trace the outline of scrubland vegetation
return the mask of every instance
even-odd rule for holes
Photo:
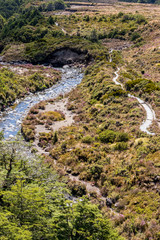
[[[37,91],[41,91],[49,87],[50,87],[57,82],[60,78],[60,74],[58,71],[39,66],[35,67],[29,64],[26,68],[20,67],[21,72],[22,71],[23,75],[14,73],[13,70],[9,69],[6,67],[1,68],[0,71],[0,110],[4,110],[8,106],[12,105],[17,98],[21,98],[30,93],[31,92],[33,93]],[[45,72],[47,72],[47,78]]]
[[[159,235],[159,187],[158,183],[159,161],[159,156],[160,150],[159,146],[160,136],[149,136],[139,130],[139,125],[143,118],[143,112],[135,99],[129,100],[125,91],[121,92],[119,87],[115,86],[111,79],[113,71],[113,67],[108,61],[101,61],[87,68],[85,74],[82,84],[69,95],[70,101],[68,108],[76,113],[75,119],[76,125],[60,130],[57,134],[57,142],[52,140],[54,133],[52,133],[52,137],[47,133],[39,136],[39,146],[50,148],[51,164],[56,160],[56,168],[60,175],[65,175],[64,166],[67,172],[74,176],[78,176],[80,180],[91,182],[100,188],[102,196],[111,202],[111,206],[118,214],[111,213],[110,216],[116,227],[126,238],[137,239],[147,239],[149,235],[154,239],[158,239]],[[83,187],[75,182],[70,182],[69,185],[74,195],[83,195],[87,193]],[[29,123],[33,126],[33,122],[37,121],[38,114],[36,112]],[[30,126],[24,122],[23,129]],[[31,114],[30,112],[27,119]]]
[[[128,5],[124,5],[124,12],[115,12],[109,9],[109,13],[79,11],[72,13],[55,15],[56,7],[56,2],[60,2],[63,10],[67,5],[60,1],[50,3],[38,2],[34,4],[30,2],[18,2],[9,10],[4,11],[7,1],[3,2],[0,9],[0,47],[4,61],[26,61],[33,64],[42,63],[50,63],[54,53],[60,50],[69,49],[76,53],[85,55],[84,62],[85,68],[82,83],[67,96],[69,101],[67,107],[74,115],[74,124],[55,132],[50,126],[55,122],[65,120],[65,113],[56,110],[44,112],[47,102],[41,102],[31,108],[22,125],[22,133],[25,139],[33,144],[36,139],[39,147],[46,151],[49,155],[40,160],[33,156],[17,153],[22,143],[14,142],[8,144],[4,142],[0,142],[0,170],[0,213],[1,217],[0,226],[0,236],[4,239],[103,239],[159,240],[160,236],[160,215],[159,200],[160,190],[159,186],[160,146],[159,121],[160,117],[159,50],[159,14],[154,20],[149,14],[131,13],[125,12]],[[11,104],[18,98],[30,92],[35,92],[49,87],[59,79],[60,75],[57,71],[50,68],[37,66],[28,65],[28,72],[20,74],[9,68],[0,68],[0,110]],[[145,119],[145,112],[136,99],[127,97],[129,93],[140,98],[152,106],[155,111],[157,118],[149,130],[157,134],[149,135],[139,129],[140,125]],[[118,81],[124,85],[123,89],[112,81],[117,67],[121,68]],[[87,193],[86,187],[88,183],[100,190],[99,194],[95,191]],[[44,125],[47,131],[36,135],[36,125]],[[0,132],[1,141],[4,135]],[[31,152],[37,152],[34,147]],[[113,228],[119,233],[114,232]]]

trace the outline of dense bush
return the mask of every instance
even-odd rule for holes
[[[140,34],[136,32],[132,33],[131,37],[131,41],[134,41],[138,39],[139,37],[140,39]]]
[[[83,143],[88,143],[89,144],[93,142],[94,140],[94,138],[89,135],[88,135],[82,138],[82,140]]]
[[[114,147],[115,150],[124,151],[122,150],[127,150],[128,146],[129,145],[125,142],[120,142],[116,143],[116,145]]]
[[[9,18],[11,16],[15,13],[16,13],[20,10],[20,6],[27,1],[23,0],[0,0],[0,15],[1,15],[5,18]]]
[[[1,32],[0,37],[3,39],[9,37],[7,38],[11,38],[24,42],[29,42],[35,40],[36,38],[40,38],[44,37],[44,31],[43,34],[40,28],[39,31],[40,32],[36,32],[37,29],[32,28],[36,25],[38,24],[38,22],[44,18],[39,11],[35,8],[31,7],[32,8],[25,9],[21,14],[16,17],[12,17],[5,25]],[[27,25],[34,26],[32,27],[30,27]],[[28,37],[26,36],[29,35]]]
[[[104,143],[113,143],[116,137],[116,132],[115,132],[111,130],[106,130],[102,132],[99,134],[100,141]]]
[[[126,82],[125,86],[127,90],[131,91],[131,90],[135,91],[139,91],[140,90],[144,92],[150,93],[156,90],[160,90],[160,87],[155,83],[150,80],[146,79],[145,79],[138,78],[134,80],[130,80]]]
[[[38,10],[42,12],[42,11],[46,12],[58,10],[64,10],[66,7],[66,5],[64,1],[62,0],[54,0],[56,1],[51,1],[47,3],[44,3],[38,7]]]
[[[63,0],[55,0],[54,5],[55,10],[64,10],[65,8],[65,4]]]
[[[128,133],[120,132],[119,131],[116,135],[116,141],[119,142],[127,142],[129,139]]]

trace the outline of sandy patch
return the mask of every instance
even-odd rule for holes
[[[74,119],[72,118],[76,115],[67,109],[68,98],[67,100],[67,98],[60,100],[53,103],[49,103],[46,105],[45,110],[40,110],[40,113],[44,113],[50,111],[59,111],[63,112],[65,116],[65,120],[57,121],[53,122],[53,124],[49,126],[53,131],[53,132],[57,131],[61,128],[66,127],[72,125],[73,122],[74,124]],[[45,128],[45,125],[36,125],[36,133],[35,138],[34,145],[37,149],[40,154],[48,154],[46,155],[50,154],[44,150],[40,147],[38,145],[38,140],[39,134],[43,132],[48,133],[52,130],[50,130]]]

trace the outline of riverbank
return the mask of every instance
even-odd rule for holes
[[[18,101],[31,93],[33,93],[44,90],[47,88],[49,88],[59,81],[61,77],[61,73],[57,70],[50,67],[40,65],[24,64],[19,63],[15,64],[0,62],[0,76],[1,80],[0,97],[0,111],[4,111],[7,107],[12,106],[13,106],[15,101]]]
[[[64,94],[68,92],[73,88],[77,86],[81,81],[83,76],[83,73],[81,73],[81,69],[77,67],[71,67],[67,66],[58,70],[62,71],[61,72],[61,80],[50,88],[36,94],[31,94],[26,97],[21,101],[16,104],[14,108],[8,108],[6,112],[2,113],[1,112],[0,120],[1,118],[0,125],[0,130],[3,130],[4,134],[4,137],[7,138],[15,136],[21,128],[21,125],[22,121],[32,106],[41,101],[53,98],[55,98],[61,94],[63,95]]]

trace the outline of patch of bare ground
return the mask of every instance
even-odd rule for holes
[[[44,110],[42,109],[38,112],[42,114],[47,113],[51,111],[60,111],[64,113],[65,119],[60,121],[56,121],[52,124],[48,130],[45,126],[46,125],[36,125],[35,128],[35,139],[33,143],[33,147],[37,149],[37,153],[41,155],[48,156],[49,158],[49,153],[50,149],[48,148],[42,148],[39,144],[39,135],[42,133],[48,133],[52,131],[55,132],[64,127],[68,127],[72,125],[74,122],[74,116],[76,115],[67,109],[68,100],[69,99],[65,98],[58,101],[56,101],[52,103],[47,103]],[[90,182],[79,179],[79,176],[75,176],[69,173],[67,173],[68,171],[66,167],[64,166],[60,166],[61,170],[63,169],[65,173],[64,175],[67,176],[68,180],[74,182],[79,183],[85,187],[88,194],[91,197],[92,193],[96,193],[97,198],[100,200],[102,205],[104,206],[106,205],[110,211],[110,215],[115,216],[119,215],[119,213],[118,213],[111,208],[112,203],[110,199],[103,197],[100,188],[97,186],[92,182]],[[57,169],[57,162],[58,161],[54,160],[54,168],[56,167]],[[58,166],[59,168],[59,164],[58,162]]]
[[[65,119],[60,121],[56,121],[51,124],[48,130],[45,126],[46,125],[36,125],[35,128],[35,132],[36,130],[34,145],[37,149],[40,154],[49,154],[46,149],[43,149],[38,145],[39,141],[39,134],[42,133],[48,133],[52,130],[54,132],[58,131],[61,128],[69,126],[74,122],[74,118],[75,114],[74,114],[70,111],[67,108],[68,99],[66,98],[63,99],[58,101],[57,101],[53,103],[49,103],[46,105],[44,110],[40,110],[39,114],[40,113],[46,113],[52,111],[60,111],[64,113]]]
[[[120,50],[128,48],[132,46],[132,43],[129,41],[122,40],[118,39],[106,39],[102,41],[102,44],[109,49]]]

